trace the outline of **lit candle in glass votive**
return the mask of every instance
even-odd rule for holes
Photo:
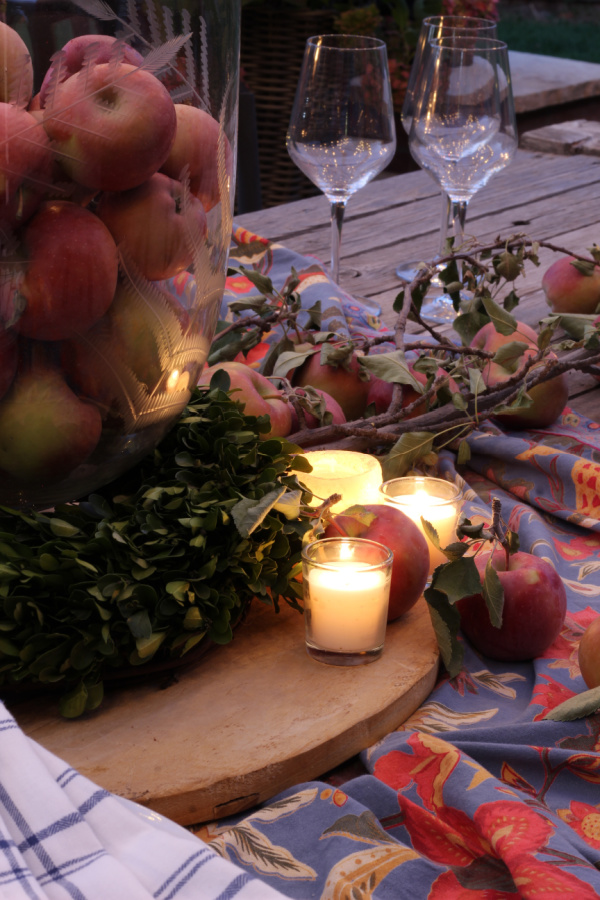
[[[303,572],[306,646],[308,654],[322,662],[337,665],[356,665],[373,661],[381,655],[386,632],[393,553],[382,544],[361,538],[327,538],[310,543],[303,551]]]
[[[430,555],[430,576],[437,566],[448,561],[444,554],[433,545],[426,534],[421,521],[421,516],[434,527],[438,535],[440,546],[445,547],[457,540],[456,528],[462,503],[462,492],[456,485],[439,478],[424,476],[407,476],[384,482],[380,488],[380,496],[387,504],[397,507],[415,522],[427,539]]]
[[[317,506],[334,493],[340,494],[343,499],[331,507],[331,511],[338,512],[356,504],[380,503],[379,490],[382,480],[382,469],[379,460],[373,456],[353,451],[337,450],[308,451],[303,455],[311,464],[313,470],[309,473],[298,473],[298,479],[314,495],[310,506]]]

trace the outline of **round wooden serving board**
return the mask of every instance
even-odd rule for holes
[[[139,803],[183,825],[196,824],[243,811],[300,782],[316,779],[397,728],[424,700],[434,687],[439,661],[438,649],[424,598],[407,614],[388,626],[383,656],[372,664],[348,668],[323,665],[311,659],[305,651],[302,616],[285,605],[278,614],[255,601],[246,622],[236,632],[233,642],[210,651],[193,667],[181,671],[174,682],[162,690],[156,679],[110,691],[98,711],[76,720],[63,720],[47,697],[9,705],[23,731],[104,789]]]

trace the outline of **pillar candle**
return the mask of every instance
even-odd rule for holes
[[[369,504],[379,502],[378,491],[382,481],[382,469],[379,460],[373,456],[353,451],[336,450],[308,451],[305,456],[313,468],[311,473],[299,473],[298,478],[315,496],[310,505],[316,506],[335,493],[341,494],[342,500],[330,507],[335,512],[342,511],[355,504]]]
[[[385,571],[362,569],[355,564],[341,561],[335,565],[330,563],[328,568],[313,569],[310,573],[308,587],[309,598],[307,630],[312,640],[320,649],[343,652],[359,652],[375,648],[383,644],[387,620],[389,593],[389,576]]]

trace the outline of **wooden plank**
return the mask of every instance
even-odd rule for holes
[[[303,618],[285,605],[279,615],[257,603],[245,624],[238,629],[232,643],[207,654],[195,667],[181,672],[177,682],[164,689],[151,680],[109,693],[99,711],[74,721],[61,719],[47,697],[10,706],[23,731],[105,789],[140,803],[183,825],[203,822],[241,811],[272,797],[278,791],[318,776],[345,761],[398,727],[432,691],[438,671],[438,649],[426,604],[422,597],[413,609],[388,626],[382,658],[368,665],[349,668],[326,666],[312,660],[305,651]]]

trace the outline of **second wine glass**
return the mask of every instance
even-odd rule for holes
[[[461,15],[437,15],[424,18],[421,25],[401,111],[401,123],[405,133],[409,135],[416,102],[421,95],[423,75],[427,71],[431,42],[454,36],[464,37],[475,36],[490,38],[497,38],[497,24],[494,20]],[[451,204],[448,195],[442,190],[442,209],[438,256],[444,256],[446,239],[451,227]],[[417,275],[419,268],[419,261],[401,263],[396,270],[396,274],[404,281],[411,282]],[[451,319],[455,316],[451,301],[447,297],[447,303],[437,303],[437,312],[440,320]],[[443,292],[443,285],[436,276],[431,285]]]
[[[454,249],[458,249],[463,241],[467,205],[472,196],[485,185],[493,175],[509,164],[517,149],[517,131],[510,75],[507,45],[499,40],[477,37],[445,36],[431,41],[431,50],[422,81],[420,96],[415,105],[409,139],[410,152],[422,168],[428,171],[450,198],[452,210]]]
[[[351,35],[311,36],[307,41],[287,137],[287,149],[294,162],[327,197],[331,205],[331,276],[336,283],[339,279],[339,259],[342,227],[347,200],[386,167],[393,157],[396,145],[393,105],[386,46],[380,39]]]

